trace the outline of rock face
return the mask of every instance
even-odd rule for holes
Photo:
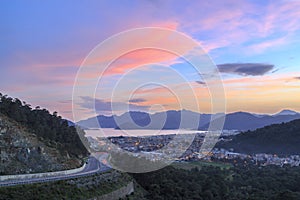
[[[38,139],[36,135],[31,133],[23,127],[14,121],[1,114],[0,115],[0,174],[3,175],[13,174],[36,173],[43,172],[56,171],[74,168],[81,166],[81,161],[78,159],[70,159],[67,153],[63,155],[55,148],[53,148],[53,143],[50,148],[44,141]]]

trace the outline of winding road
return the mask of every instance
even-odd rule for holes
[[[107,154],[95,154],[90,156],[84,168],[79,172],[74,173],[65,175],[58,175],[35,178],[26,178],[2,181],[0,181],[0,187],[4,187],[17,185],[26,184],[38,183],[54,181],[72,179],[86,176],[98,173],[102,173],[111,170],[111,168],[104,164],[106,159]]]

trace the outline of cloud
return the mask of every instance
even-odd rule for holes
[[[280,70],[279,68],[274,70],[270,73],[275,73]]]
[[[202,81],[194,81],[197,83],[201,85],[206,85],[206,83]]]
[[[276,47],[279,47],[288,43],[289,38],[288,36],[284,36],[282,37],[270,40],[268,40],[258,43],[254,44],[249,46],[249,48],[253,54],[253,52],[257,53],[261,53],[267,50],[268,49]]]
[[[81,72],[82,76],[89,78],[94,78],[100,75],[98,73],[94,73],[99,71],[99,67],[107,67],[103,75],[119,75],[143,65],[157,63],[172,63],[180,57],[180,55],[185,55],[196,47],[198,43],[191,42],[187,42],[187,40],[183,40],[183,35],[161,29],[152,30],[150,29],[137,29],[137,31],[122,35],[122,40],[114,38],[111,40],[107,40],[107,45],[111,48],[107,48],[104,52],[100,48],[94,51],[97,53],[90,54],[83,64],[85,66]],[[110,63],[113,59],[114,61]]]
[[[113,102],[107,101],[100,99],[95,99],[91,97],[86,96],[82,96],[80,97],[82,101],[82,102],[77,104],[80,106],[87,109],[94,110],[97,112],[102,111],[112,111],[112,109],[116,111],[123,111],[128,108],[131,110],[145,110],[150,108],[149,106],[139,105],[134,104],[130,103],[120,102]]]
[[[61,100],[59,101],[58,102],[58,103],[65,104],[71,104],[72,102],[72,100]]]
[[[294,77],[294,79],[300,80],[300,77]]]
[[[218,66],[220,72],[224,73],[239,74],[237,75],[248,76],[260,76],[265,74],[270,71],[274,68],[274,65],[270,64],[260,63],[228,63],[224,64],[217,65],[217,68]]]
[[[137,98],[133,99],[130,99],[129,102],[132,103],[139,103],[146,102],[146,100],[142,98]]]

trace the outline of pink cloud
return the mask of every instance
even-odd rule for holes
[[[252,52],[259,53],[264,52],[264,51],[273,47],[278,47],[287,44],[289,41],[288,37],[286,36],[283,37],[271,40],[263,41],[263,42],[251,45],[249,47],[251,51],[249,52],[254,53]]]
[[[299,26],[300,18],[300,2],[298,1],[277,1],[279,2],[274,2],[268,6],[267,10],[267,14],[264,21],[265,26],[264,26],[266,34],[270,34],[278,30],[285,31],[289,33],[299,29],[300,25]]]
[[[134,51],[127,54],[121,57],[115,62],[114,62],[106,72],[105,75],[123,74],[126,71],[135,67],[147,64],[164,62],[174,60],[179,57],[173,54],[172,54],[165,51],[150,49],[144,49],[142,50]]]
[[[82,76],[88,79],[98,77],[100,74],[95,73],[96,67],[100,65],[103,67],[109,65],[104,74],[105,75],[115,75],[122,74],[125,72],[138,66],[154,63],[162,63],[166,64],[175,62],[178,57],[186,54],[194,48],[197,44],[193,42],[182,41],[182,35],[177,33],[163,30],[149,30],[140,35],[139,31],[135,32],[131,32],[131,35],[126,35],[128,38],[115,42],[110,40],[107,42],[111,45],[105,51],[96,49],[85,61],[83,64]],[[169,23],[171,28],[177,28],[176,24]],[[110,64],[111,60],[114,63]]]
[[[249,49],[243,44],[254,39],[260,39],[262,44],[256,43],[257,47],[253,47],[250,46],[250,50],[254,48],[258,50],[252,53],[260,53],[265,50],[269,49],[273,45],[277,45],[287,44],[292,41],[295,33],[300,27],[300,1],[277,1],[271,2],[266,6],[262,6],[249,1],[227,1],[218,4],[210,3],[210,4],[201,2],[199,5],[194,4],[186,9],[186,12],[178,17],[179,24],[178,29],[196,35],[205,32],[209,32],[210,38],[200,39],[205,49],[209,51],[222,47],[229,47],[234,45],[236,50],[238,48],[248,49],[244,52],[249,52]],[[202,14],[201,16],[193,10],[198,9]],[[273,38],[279,37],[278,33],[281,33],[281,39],[270,39]]]

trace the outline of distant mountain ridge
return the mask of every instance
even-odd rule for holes
[[[243,131],[252,130],[273,124],[277,124],[285,122],[288,122],[296,119],[300,119],[300,115],[299,113],[292,115],[276,115],[278,114],[272,115],[264,115],[256,116],[252,114],[245,112],[237,112],[235,113],[227,114],[225,120],[224,129],[227,130],[236,130]],[[208,129],[209,124],[206,124],[206,125],[199,128],[205,129]]]
[[[279,113],[275,114],[275,116],[282,115],[293,115],[300,114],[292,110],[285,109],[285,110],[280,111]]]
[[[84,120],[79,121],[77,124],[88,129],[99,128],[99,126],[102,128],[129,129],[176,129],[180,128],[187,129],[207,130],[211,122],[210,122],[212,114],[197,113],[189,110],[181,110],[177,111],[173,110],[151,114],[144,112],[134,111],[130,111],[118,116],[106,116],[102,115]],[[268,125],[291,121],[296,119],[300,119],[300,113],[289,110],[284,110],[274,115],[260,114],[256,114],[245,112],[237,112],[226,114],[224,126],[224,130],[236,130],[241,131],[254,130]],[[217,118],[223,114],[213,114],[215,120],[221,120]],[[181,120],[181,117],[186,120],[180,124]],[[166,119],[164,124],[161,124],[164,118]],[[194,124],[198,124],[197,128]]]

